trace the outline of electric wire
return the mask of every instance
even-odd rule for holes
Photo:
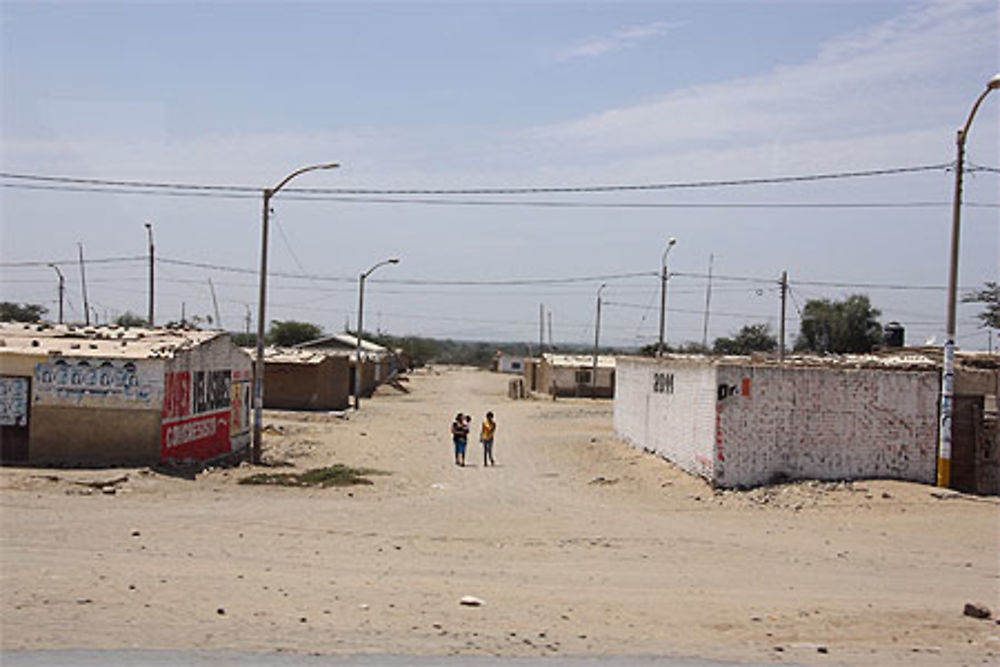
[[[893,175],[945,170],[953,166],[953,162],[935,164],[783,176],[638,184],[608,184],[585,186],[511,187],[447,188],[419,189],[415,188],[380,189],[372,188],[284,188],[285,193],[371,195],[515,195],[519,194],[627,192],[674,189],[686,189],[808,182]],[[0,172],[0,178],[17,181],[114,187],[177,191],[243,193],[262,194],[265,189],[246,185],[214,185],[107,179]]]

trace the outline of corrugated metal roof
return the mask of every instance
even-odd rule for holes
[[[135,328],[131,327],[104,326],[81,327],[70,325],[11,323],[0,323],[0,353],[79,357],[123,358],[135,359],[152,358],[171,358],[180,350],[191,349],[228,333],[219,331]]]
[[[345,333],[324,336],[310,341],[307,341],[296,346],[304,349],[318,347],[322,347],[324,343],[334,343],[354,349],[357,347],[357,336]],[[362,351],[374,354],[389,354],[389,349],[365,339],[361,339],[361,345]]]
[[[311,365],[318,365],[330,357],[339,357],[343,355],[317,349],[317,350],[277,347],[267,347],[264,351],[265,362]],[[251,356],[255,357],[256,353],[256,349],[248,349],[246,350]]]

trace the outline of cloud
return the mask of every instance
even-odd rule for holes
[[[815,145],[818,141],[857,144],[856,160],[879,164],[895,156],[873,157],[867,146],[897,136],[933,130],[945,138],[941,145],[923,145],[924,160],[936,161],[947,155],[954,126],[959,124],[969,102],[982,90],[969,82],[984,82],[992,75],[997,55],[996,0],[965,2],[934,2],[922,4],[876,26],[838,37],[820,46],[813,58],[746,77],[676,90],[644,103],[605,110],[583,117],[526,131],[537,151],[555,163],[562,154],[580,162],[642,162],[666,154],[676,159],[685,154],[710,150],[721,157],[727,152],[782,143],[790,152],[797,145]],[[992,128],[976,128],[987,136]],[[719,159],[717,170],[729,162]],[[920,151],[909,150],[910,159]]]
[[[667,22],[660,21],[623,28],[614,32],[608,36],[589,39],[561,51],[556,54],[557,61],[564,62],[579,58],[599,56],[637,46],[639,42],[663,36],[673,29],[683,24],[679,22]]]

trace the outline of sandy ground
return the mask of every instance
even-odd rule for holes
[[[347,418],[323,414],[268,413],[265,455],[274,470],[299,470],[338,463],[384,469],[371,486],[319,489],[242,486],[236,481],[258,470],[248,466],[204,471],[192,479],[146,470],[0,469],[2,584],[0,647],[6,651],[60,648],[162,648],[341,653],[549,655],[662,654],[751,661],[823,664],[996,664],[1000,655],[1000,624],[962,615],[966,601],[1000,608],[1000,505],[995,498],[964,496],[921,485],[882,481],[830,484],[807,483],[719,494],[658,458],[633,449],[614,438],[610,400],[507,400],[506,377],[469,369],[437,369],[412,375],[409,394],[386,388]],[[469,467],[455,467],[447,428],[456,411],[471,412],[478,422],[488,408],[497,414],[496,467],[483,468],[478,444],[470,443]],[[481,608],[458,605],[465,594],[485,600]]]

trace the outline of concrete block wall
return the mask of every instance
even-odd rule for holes
[[[616,362],[616,382],[614,412],[614,426],[617,434],[632,445],[655,453],[673,462],[686,471],[712,481],[714,477],[715,398],[716,370],[708,361],[667,361],[638,357],[617,357]]]
[[[934,481],[936,466],[938,375],[936,371],[863,369],[732,366],[722,365],[718,368],[716,467],[715,484],[726,487],[761,485],[781,479],[826,479],[891,478],[930,483]]]
[[[653,358],[619,357],[613,422],[617,434],[632,445],[652,451],[720,487],[756,486],[784,479],[853,479],[879,477],[933,483],[936,469],[938,377],[937,370],[851,369],[828,366],[802,367],[743,364],[702,358]]]

